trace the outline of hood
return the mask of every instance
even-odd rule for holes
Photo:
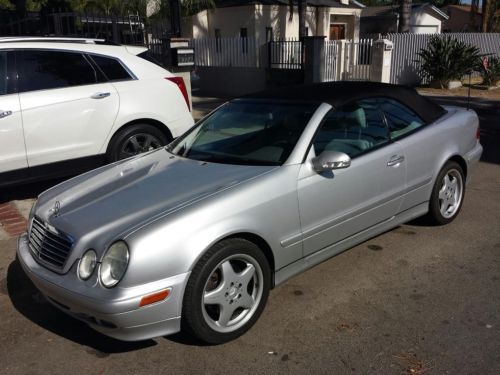
[[[67,181],[41,194],[38,201],[35,214],[55,227],[73,237],[79,239],[85,236],[93,238],[100,237],[112,240],[119,236],[123,236],[134,228],[145,224],[161,215],[178,210],[199,200],[236,185],[276,168],[275,166],[246,166],[209,163],[186,159],[170,154],[164,148],[140,156],[100,168]]]

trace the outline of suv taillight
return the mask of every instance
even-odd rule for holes
[[[478,125],[476,132],[476,138],[479,142],[480,138],[480,128]]]
[[[166,77],[164,78],[176,84],[181,92],[185,100],[189,110],[191,110],[189,103],[189,98],[186,86],[182,77]]]

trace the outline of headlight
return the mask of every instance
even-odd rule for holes
[[[92,274],[95,268],[97,262],[97,258],[96,254],[94,250],[88,250],[83,256],[80,261],[79,265],[78,270],[79,277],[83,280],[87,280]]]
[[[123,241],[117,241],[109,247],[102,260],[100,270],[100,278],[103,285],[109,288],[117,284],[122,278],[127,268],[129,257],[129,252],[127,244]]]
[[[34,216],[36,206],[37,202],[37,199],[36,198],[32,205],[29,215],[29,220],[27,221],[31,222],[31,220]]]

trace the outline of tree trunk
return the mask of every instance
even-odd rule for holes
[[[307,36],[306,31],[305,20],[306,22],[306,17],[307,1],[305,0],[298,0],[298,4],[299,24],[299,38],[301,38]]]
[[[482,0],[482,23],[481,28],[482,32],[489,32],[489,20],[490,16],[489,11],[489,0]]]
[[[412,0],[401,0],[401,3],[399,17],[399,24],[398,31],[402,33],[406,33],[410,31],[410,27],[409,29],[410,24],[411,10]]]

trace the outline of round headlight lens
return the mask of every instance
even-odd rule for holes
[[[117,284],[122,278],[127,268],[129,257],[129,252],[127,244],[123,241],[117,241],[109,247],[102,260],[100,271],[100,278],[103,285],[108,288]]]
[[[97,261],[97,256],[94,250],[88,250],[82,257],[80,261],[78,269],[79,277],[83,280],[87,280],[92,274],[95,268]]]

